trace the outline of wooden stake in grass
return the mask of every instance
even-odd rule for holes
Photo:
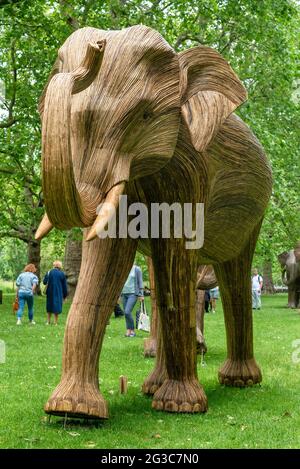
[[[120,378],[120,383],[119,381],[120,387],[120,392],[121,394],[125,394],[127,393],[128,385],[128,380],[126,376],[121,375]]]

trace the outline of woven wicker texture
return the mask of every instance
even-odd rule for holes
[[[196,344],[195,292],[199,264],[213,265],[224,307],[228,351],[226,360],[219,372],[220,383],[241,387],[261,381],[261,374],[253,355],[250,273],[252,258],[264,213],[270,196],[272,182],[270,166],[260,144],[245,123],[231,113],[247,99],[244,86],[226,61],[213,49],[202,46],[177,54],[159,33],[145,26],[135,26],[121,31],[104,31],[93,28],[80,29],[71,35],[62,46],[40,101],[43,151],[43,189],[47,213],[37,233],[38,239],[48,233],[52,226],[63,229],[79,226],[86,228],[81,270],[66,328],[61,381],[45,406],[45,412],[99,418],[108,418],[107,405],[99,390],[99,355],[107,322],[131,267],[138,247],[152,257],[156,288],[156,300],[160,318],[155,327],[160,331],[156,366],[143,385],[144,393],[153,394],[153,408],[174,412],[204,412],[207,408],[207,399],[197,377]],[[97,239],[97,231],[107,224],[105,212],[96,213],[97,206],[107,199],[117,207],[120,194],[127,194],[128,202],[161,203],[205,203],[205,239],[200,250],[186,249],[184,238],[132,239]]]

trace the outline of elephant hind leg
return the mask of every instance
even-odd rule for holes
[[[253,356],[253,336],[252,313],[251,269],[252,260],[255,247],[261,224],[260,222],[251,235],[249,240],[239,256],[229,261],[214,266],[215,271],[220,289],[224,313],[227,342],[227,358],[223,365],[219,371],[219,380],[221,384],[240,387],[249,386],[259,383],[262,379],[261,372]]]
[[[172,240],[160,239],[151,241],[151,246],[155,271],[156,285],[160,323],[166,371],[166,378],[154,394],[152,407],[156,409],[171,412],[205,412],[207,408],[207,399],[204,391],[197,378],[196,347],[195,289],[197,266],[197,255],[194,251],[185,249],[184,240]]]
[[[155,392],[153,400],[152,407],[157,410],[161,410],[170,412],[185,413],[201,413],[206,412],[208,407],[207,402],[207,398],[204,391],[197,378],[190,377],[185,380],[180,380],[166,379],[160,388]]]
[[[167,374],[165,362],[165,357],[163,347],[162,337],[161,332],[161,328],[158,320],[157,329],[157,339],[156,346],[157,344],[156,356],[156,361],[154,369],[150,374],[145,380],[142,386],[142,392],[146,395],[153,395],[161,386],[167,377]]]

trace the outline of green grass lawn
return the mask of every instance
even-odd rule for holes
[[[293,363],[292,354],[300,361],[300,355],[293,346],[293,341],[300,338],[300,316],[298,311],[285,309],[286,296],[263,297],[263,309],[254,313],[254,334],[256,358],[262,369],[263,379],[261,386],[244,389],[227,388],[218,384],[217,369],[226,356],[224,324],[220,301],[217,306],[217,314],[205,314],[205,333],[208,349],[204,367],[198,359],[198,375],[208,397],[209,409],[206,414],[173,414],[151,410],[151,398],[145,397],[140,390],[142,382],[152,369],[155,360],[143,358],[143,339],[149,335],[139,331],[136,338],[124,338],[125,326],[124,318],[112,318],[107,328],[100,364],[100,384],[102,393],[109,403],[110,419],[97,425],[90,423],[83,425],[82,421],[68,421],[64,429],[63,420],[59,417],[52,417],[50,424],[42,408],[60,378],[62,347],[65,321],[69,304],[65,304],[58,327],[45,325],[45,299],[35,299],[35,326],[29,326],[26,320],[22,326],[17,326],[10,309],[14,296],[6,294],[0,309],[0,338],[6,344],[6,361],[0,365],[0,448],[150,448],[154,449],[181,448],[300,448],[300,363]],[[128,393],[124,395],[119,394],[119,375],[128,376]]]

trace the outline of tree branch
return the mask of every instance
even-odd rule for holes
[[[92,6],[95,1],[96,0],[87,0],[85,3],[84,11],[82,15],[82,26],[85,26],[87,21],[88,14]]]
[[[15,124],[16,120],[13,115],[13,111],[15,104],[16,100],[17,78],[17,72],[15,56],[15,44],[16,40],[13,40],[12,44],[11,45],[11,55],[12,73],[13,77],[12,78],[12,85],[11,98],[9,103],[7,107],[8,111],[8,116],[7,120],[1,123],[0,124],[0,128],[8,128]]]
[[[21,0],[0,0],[0,8],[1,8],[7,5],[12,4],[18,3]]]
[[[228,48],[230,49],[231,46],[235,41],[236,43],[237,37],[233,31],[230,31],[229,38],[225,45],[223,46],[219,52],[221,53],[219,54],[223,54],[224,51]],[[219,39],[219,45],[221,41],[221,36]]]
[[[16,169],[14,168],[0,167],[0,173],[4,174],[8,174],[14,176],[14,178],[18,178],[18,174],[16,174]],[[32,178],[31,177],[26,175],[21,167],[22,174],[22,178],[28,183],[32,183],[31,184],[34,182]],[[0,150],[1,153],[5,153],[4,152]],[[18,161],[19,165],[22,165],[19,163]]]
[[[69,3],[65,0],[59,0],[59,5],[60,3],[62,13],[63,15],[66,19],[67,24],[73,28],[75,30],[79,29],[80,27],[80,25],[78,21],[72,13],[73,13],[72,8]]]
[[[34,198],[34,194],[32,190],[28,184],[29,183],[25,183],[24,192],[24,197],[28,205],[33,209],[37,208],[35,207]]]
[[[5,225],[9,227],[9,232],[11,237],[13,237],[24,240],[28,239],[28,231],[25,226],[19,225],[15,223],[16,219],[16,213],[14,210],[15,207],[13,207],[9,204],[7,200],[4,200],[4,203],[6,206],[2,212],[5,218]],[[3,231],[0,227],[0,231],[1,235],[3,235]],[[4,231],[5,232],[7,228],[5,228]]]
[[[7,157],[15,162],[21,172],[22,176],[22,178],[28,183],[33,184],[35,179],[27,175],[23,167],[19,158],[16,153],[9,151],[0,148],[0,153],[1,153],[8,156]],[[14,168],[10,168],[0,167],[0,173],[3,172],[3,173],[12,174],[16,174],[16,169]],[[35,149],[35,145],[34,145],[28,150],[28,154],[32,155]],[[35,175],[34,168],[32,166],[31,171],[35,177]]]
[[[158,7],[161,2],[161,0],[155,0],[157,1],[153,1],[151,7],[147,8],[144,12],[145,15],[150,15],[153,11],[154,8]],[[160,8],[160,11],[162,11],[171,6],[173,2],[169,2],[169,3],[165,5],[166,6]]]
[[[13,169],[0,167],[0,173],[7,174],[11,174],[11,175],[15,173],[15,171]]]
[[[189,40],[196,42],[200,44],[205,44],[205,42],[201,40],[202,39],[198,36],[193,36],[188,33],[182,33],[177,39],[174,45],[174,49],[176,49],[186,41]]]
[[[0,231],[1,235],[1,237],[5,237],[14,238],[21,240],[28,244],[30,240],[29,237],[28,237],[21,233],[17,231],[13,230],[8,230],[10,231]]]
[[[15,124],[16,123],[16,119],[13,118],[11,119],[8,118],[5,122],[0,123],[0,128],[5,129],[3,128],[8,128]]]

